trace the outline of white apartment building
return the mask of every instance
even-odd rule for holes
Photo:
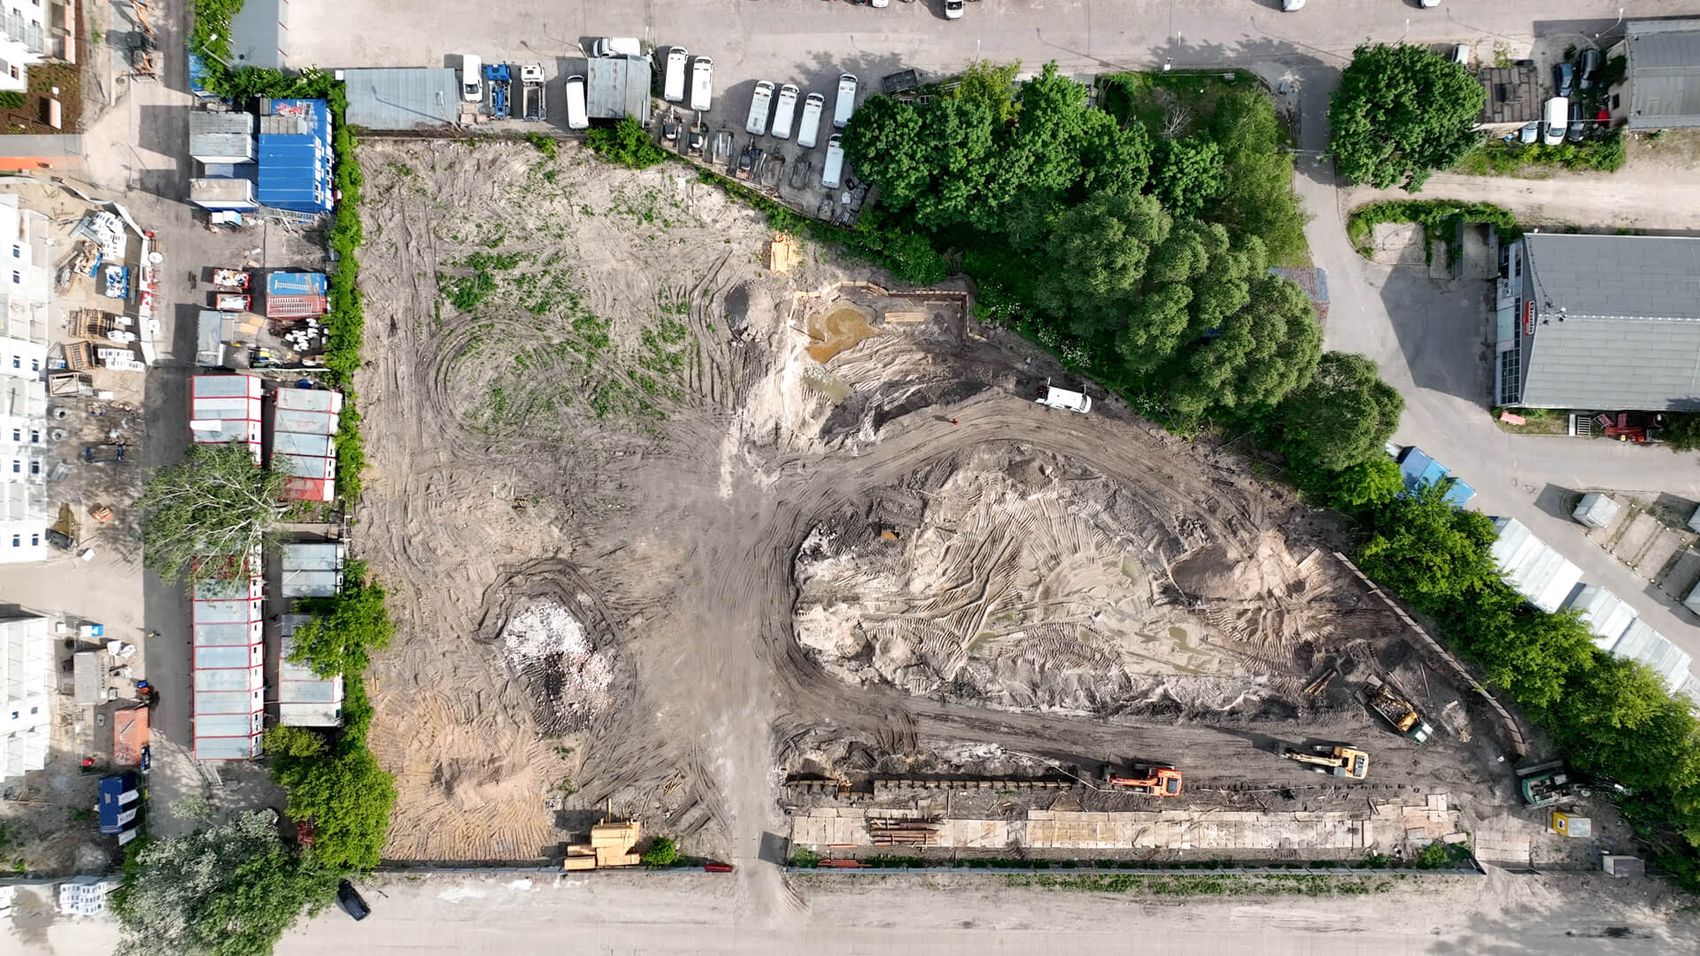
[[[17,194],[0,192],[0,311],[5,323],[0,336],[47,346],[51,332],[52,256],[49,248],[50,224],[44,213],[22,208]],[[9,5],[13,0],[0,0],[0,5]]]
[[[53,654],[54,640],[50,620],[32,614],[0,619],[0,786],[14,785],[26,772],[44,768],[51,733],[53,682]]]
[[[0,91],[24,91],[28,87],[27,66],[43,61],[49,39],[46,18],[49,14],[49,0],[0,0]]]
[[[45,383],[37,380],[0,376],[0,483],[26,482],[41,483],[45,480],[45,456],[48,402]]]

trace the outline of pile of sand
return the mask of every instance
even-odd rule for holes
[[[1172,564],[1171,571],[1175,584],[1188,596],[1195,599],[1235,601],[1254,601],[1262,598],[1290,596],[1303,588],[1303,575],[1278,532],[1266,531],[1259,536],[1251,553],[1246,553],[1236,544],[1220,543],[1199,548]]]

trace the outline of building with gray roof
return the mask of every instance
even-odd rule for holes
[[[1549,234],[1533,233],[1512,244],[1498,289],[1494,404],[1517,407],[1615,411],[1700,411],[1700,238]]]
[[[623,56],[619,57],[593,57],[588,60],[587,79],[587,114],[589,119],[618,119],[629,116],[647,126],[651,117],[651,61],[646,57]]]
[[[449,126],[456,123],[461,102],[457,71],[449,68],[362,68],[338,70],[339,77],[344,80],[347,103],[345,121],[349,126],[375,130],[408,130],[423,127]]]
[[[1700,127],[1700,19],[1633,21],[1627,24],[1625,39],[1608,51],[1608,57],[1627,57],[1624,79],[1609,92],[1613,121],[1624,122],[1630,131],[1650,131],[1666,129]]]

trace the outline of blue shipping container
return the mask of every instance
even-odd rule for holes
[[[1413,493],[1427,485],[1444,483],[1450,478],[1444,498],[1456,507],[1463,507],[1475,494],[1473,488],[1461,480],[1451,477],[1448,469],[1417,447],[1412,446],[1405,449],[1398,461],[1407,493]]]
[[[267,274],[266,285],[266,294],[272,296],[326,295],[328,291],[328,280],[326,275],[322,273],[288,272],[274,272]]]
[[[140,804],[137,775],[132,771],[105,777],[100,780],[98,790],[99,801],[97,810],[100,832],[104,834],[122,833],[135,818]]]

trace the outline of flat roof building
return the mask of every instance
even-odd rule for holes
[[[590,120],[607,119],[615,120],[629,116],[647,127],[651,117],[651,61],[645,57],[593,57],[588,60],[587,83],[587,115]]]

